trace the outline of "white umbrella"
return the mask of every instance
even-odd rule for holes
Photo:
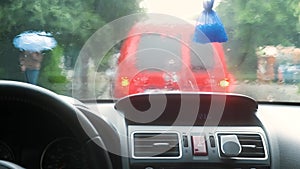
[[[274,46],[266,46],[263,50],[264,54],[267,56],[272,56],[276,57],[278,53],[278,51],[276,47]]]
[[[51,33],[48,33],[44,31],[27,31],[18,35],[14,38],[13,43],[15,47],[20,49],[21,50],[29,51],[34,52],[40,52],[46,50],[50,50],[56,46],[57,44],[56,40],[53,37]]]

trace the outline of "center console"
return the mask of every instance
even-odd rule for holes
[[[166,93],[162,94],[139,94],[126,97],[118,101],[115,106],[116,110],[121,111],[126,119],[127,130],[128,158],[129,167],[133,169],[239,169],[270,169],[270,153],[268,144],[268,140],[263,127],[255,114],[257,110],[257,103],[251,98],[243,95],[219,93]]]

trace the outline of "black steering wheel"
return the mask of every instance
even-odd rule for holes
[[[26,169],[18,165],[8,161],[0,160],[0,169]]]
[[[98,169],[102,168],[109,169],[113,169],[112,164],[110,159],[109,154],[106,150],[105,146],[99,134],[92,124],[83,113],[72,104],[63,99],[57,94],[51,91],[41,87],[27,83],[12,81],[0,80],[0,103],[13,102],[13,103],[22,102],[29,106],[32,105],[39,106],[42,108],[51,108],[50,112],[54,114],[58,118],[63,121],[75,136],[78,141],[82,144],[87,155],[87,167],[91,169]],[[23,169],[20,166],[11,162],[4,161],[0,161],[0,168],[9,169]]]

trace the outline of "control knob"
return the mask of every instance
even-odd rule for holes
[[[239,155],[241,152],[242,148],[237,136],[235,135],[222,135],[221,137],[220,135],[221,149],[222,153],[226,156],[230,157],[234,157]]]

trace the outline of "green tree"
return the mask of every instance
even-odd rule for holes
[[[270,45],[298,46],[300,45],[299,36],[299,13],[297,14],[297,10],[299,12],[299,8],[295,7],[299,4],[298,0],[274,0],[270,1],[252,0],[247,1],[243,0],[225,0],[220,3],[216,10],[226,29],[228,35],[229,41],[223,45],[227,49],[228,62],[231,69],[244,74],[246,73],[255,74],[256,72],[256,61],[255,49],[260,46]]]

